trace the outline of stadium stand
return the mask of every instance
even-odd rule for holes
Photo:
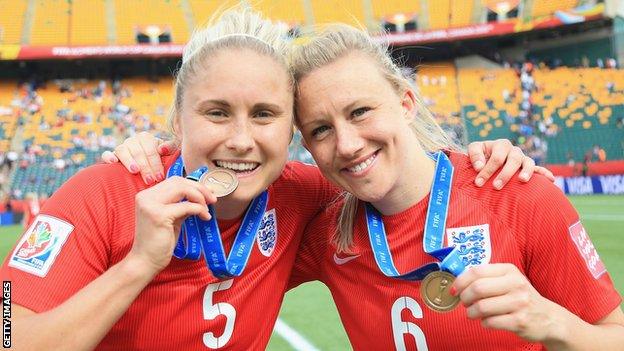
[[[69,7],[68,2],[64,0],[50,0],[46,1],[36,1],[33,24],[30,40],[30,45],[41,45],[68,44],[69,16],[68,17]]]
[[[456,0],[451,0],[450,23],[450,27],[466,26],[471,24],[472,20],[474,1]]]
[[[210,18],[217,10],[223,6],[227,6],[228,2],[212,0],[188,0],[194,17],[194,21],[196,26],[201,26],[206,23]]]
[[[346,0],[342,1],[334,0],[312,0],[311,4],[315,22],[320,23],[325,23],[342,22],[360,27],[365,26],[366,23],[364,15],[364,9],[361,0]]]
[[[305,13],[302,0],[294,2],[289,0],[271,0],[273,1],[251,2],[254,9],[259,11],[265,14],[272,19],[283,22],[291,26],[302,25],[306,23]]]
[[[449,27],[449,19],[451,0],[436,0],[435,3],[430,1],[429,4],[429,29],[438,29],[445,28]]]
[[[416,13],[420,13],[420,2],[418,1],[409,2],[398,0],[372,0],[371,3],[373,12],[373,16],[375,19],[379,19],[401,13],[405,14]]]
[[[553,14],[556,10],[569,9],[573,8],[578,5],[579,1],[577,0],[572,0],[542,1],[536,0],[538,1],[533,1],[533,6],[531,12],[531,17],[538,17]]]
[[[440,124],[453,125],[461,125],[461,111],[459,103],[459,95],[457,87],[457,72],[453,62],[440,62],[422,65],[417,68],[416,82],[425,103],[437,119]]]
[[[189,37],[189,25],[186,21],[180,0],[160,1],[136,0],[115,0],[114,4],[115,8],[116,34],[118,44],[132,44],[136,43],[136,32],[137,26],[142,26],[155,25],[169,28],[171,32],[171,38],[173,43],[185,43]],[[144,10],[149,6],[149,11]]]
[[[99,0],[82,0],[71,2],[72,19],[70,33],[71,37],[70,44],[75,45],[84,44],[82,45],[103,44],[107,44],[107,33],[104,12],[105,14],[105,1]]]
[[[21,42],[22,29],[26,12],[27,2],[25,1],[4,0],[0,0],[0,7],[2,10],[2,16],[0,16],[0,44],[17,44]]]
[[[510,130],[514,116],[519,115],[519,94],[515,93],[519,88],[519,79],[513,70],[509,69],[488,70],[484,69],[464,69],[459,71],[458,77],[459,95],[469,140],[492,138],[508,138],[512,137]]]

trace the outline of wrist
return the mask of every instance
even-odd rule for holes
[[[158,267],[151,262],[131,252],[119,263],[120,268],[125,276],[131,281],[141,281],[150,282],[163,268]]]
[[[580,319],[566,309],[559,305],[551,302],[554,306],[554,307],[550,314],[549,328],[543,343],[547,348],[549,350],[565,350],[570,341],[574,338],[575,330],[578,330],[575,325]]]

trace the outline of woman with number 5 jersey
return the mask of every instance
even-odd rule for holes
[[[288,46],[285,29],[246,11],[228,11],[208,27],[195,33],[185,48],[176,83],[173,111],[169,120],[176,138],[181,144],[181,152],[164,159],[167,173],[156,173],[144,179],[128,173],[121,165],[96,165],[79,172],[54,193],[8,257],[0,272],[3,280],[12,280],[12,348],[19,350],[264,350],[274,325],[304,228],[317,212],[335,196],[335,188],[324,180],[315,166],[285,162],[293,128],[293,79],[286,61]],[[517,156],[508,169],[513,172],[520,164]],[[497,152],[505,154],[511,149],[501,144]],[[531,162],[522,162],[532,172]]]
[[[308,226],[293,272],[291,287],[309,280],[320,280],[329,287],[352,345],[357,350],[619,350],[624,346],[624,315],[620,307],[621,299],[574,209],[556,186],[541,176],[525,185],[513,180],[501,191],[473,185],[475,174],[467,157],[452,150],[441,130],[432,120],[423,118],[423,107],[414,91],[384,50],[365,33],[348,26],[333,26],[294,51],[292,66],[298,86],[296,98],[296,121],[308,148],[324,176],[346,191],[342,201],[330,206]]]

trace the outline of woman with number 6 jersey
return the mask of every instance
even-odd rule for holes
[[[98,165],[86,168],[70,179],[50,198],[3,265],[0,276],[12,282],[12,348],[20,350],[263,350],[267,344],[277,315],[304,228],[316,213],[336,195],[336,189],[322,178],[317,168],[299,163],[285,163],[293,128],[293,79],[285,59],[289,46],[284,29],[247,11],[227,11],[210,26],[195,33],[186,46],[177,76],[171,126],[182,151],[164,159],[167,172],[154,173],[144,179],[126,172],[122,165]],[[511,163],[512,172],[520,165],[517,160]],[[503,144],[497,152],[510,152]]]
[[[354,350],[621,350],[624,344],[624,315],[620,307],[621,299],[574,209],[556,186],[541,176],[526,185],[513,180],[501,191],[473,185],[475,174],[467,157],[452,150],[441,130],[427,114],[414,91],[384,50],[365,33],[348,26],[333,26],[293,51],[292,67],[298,86],[296,97],[296,122],[322,174],[346,192],[341,201],[330,206],[310,224],[304,237],[293,272],[291,286],[312,280],[320,280],[329,287]]]

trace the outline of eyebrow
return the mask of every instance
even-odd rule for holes
[[[223,100],[215,100],[209,99],[211,100],[204,100],[198,103],[196,106],[195,110],[200,110],[204,108],[208,105],[215,105],[222,108],[228,108],[231,106],[230,105],[227,101]]]
[[[227,109],[231,108],[231,105],[226,100],[212,99],[204,100],[196,105],[196,110],[200,110],[208,105],[215,105],[222,108]],[[279,112],[283,112],[283,108],[277,104],[262,102],[261,103],[257,103],[253,106],[252,110],[271,110]]]

